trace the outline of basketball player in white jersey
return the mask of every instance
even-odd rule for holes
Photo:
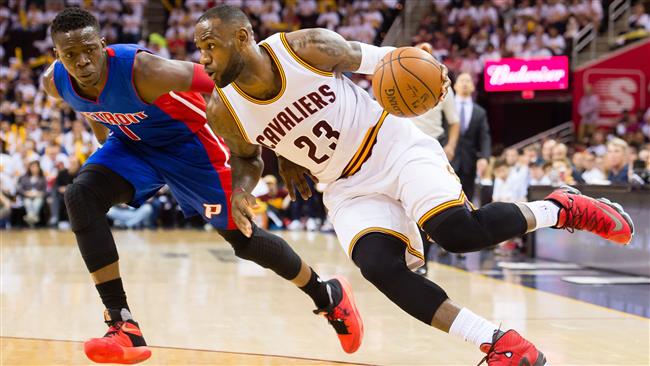
[[[477,345],[485,354],[488,365],[545,365],[545,356],[514,330],[502,331],[494,324],[451,301],[442,288],[410,270],[423,264],[422,244],[418,231],[418,225],[440,245],[452,252],[475,251],[541,227],[551,227],[588,230],[619,243],[629,243],[632,235],[632,222],[619,206],[580,195],[575,189],[565,189],[554,192],[546,200],[522,204],[494,203],[475,210],[467,203],[460,184],[439,143],[421,132],[408,120],[389,115],[364,91],[340,73],[347,72],[372,74],[378,61],[392,49],[347,41],[334,32],[323,29],[309,29],[274,35],[256,44],[249,20],[239,8],[221,5],[207,11],[198,20],[195,30],[195,41],[201,53],[200,61],[217,86],[207,109],[210,126],[225,139],[232,152],[233,195],[232,200],[234,220],[243,233],[250,234],[255,199],[249,192],[261,175],[255,167],[260,158],[260,146],[264,146],[296,164],[304,167],[322,183],[327,183],[324,200],[341,244],[365,277],[399,307],[421,321]]]

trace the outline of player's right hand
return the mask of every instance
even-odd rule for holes
[[[254,215],[253,210],[258,208],[258,205],[255,196],[241,189],[234,191],[231,197],[232,217],[237,227],[245,236],[250,238],[252,235],[252,222]]]
[[[309,170],[288,160],[284,157],[278,156],[278,162],[279,172],[284,181],[289,193],[291,200],[295,201],[297,197],[295,191],[297,189],[303,199],[306,200],[312,196],[312,192],[306,177],[309,176],[315,184],[319,181],[314,177]]]

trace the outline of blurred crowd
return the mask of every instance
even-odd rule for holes
[[[66,105],[46,97],[40,84],[39,75],[54,59],[48,26],[57,12],[66,6],[81,6],[91,11],[100,21],[102,34],[108,43],[137,42],[164,56],[197,61],[197,55],[192,40],[192,24],[214,1],[193,0],[162,3],[167,7],[167,31],[163,34],[145,34],[143,30],[144,0],[49,0],[44,2],[10,1],[0,5],[0,216],[0,227],[41,226],[68,227],[63,193],[86,160],[99,146],[86,122]],[[434,13],[424,19],[414,42],[429,41],[434,47],[434,53],[456,72],[466,71],[477,78],[485,58],[531,53],[566,54],[572,32],[587,22],[602,22],[602,7],[599,1],[539,1],[532,3],[524,0],[513,5],[511,1],[474,2],[436,1]],[[506,150],[477,169],[481,186],[492,186],[495,200],[524,200],[528,185],[574,183],[600,184],[637,183],[647,178],[650,159],[650,111],[625,112],[616,127],[608,130],[594,124],[584,123],[577,142],[569,147],[553,140],[527,147],[524,151]],[[275,32],[317,26],[333,29],[349,39],[378,44],[403,5],[397,0],[358,1],[225,0],[229,4],[239,6],[250,16],[260,40]],[[261,226],[294,230],[331,230],[322,202],[321,186],[315,185],[312,199],[291,201],[287,190],[275,176],[269,175],[261,181],[256,191],[262,207],[256,219]],[[125,228],[203,226],[200,220],[186,220],[168,190],[164,189],[136,210],[125,205],[113,207],[107,215],[115,226]],[[646,26],[650,20],[638,7],[632,13],[636,23]],[[583,112],[587,119],[595,101],[585,98]],[[365,89],[371,86],[366,78],[355,78]]]
[[[335,30],[349,39],[372,43],[379,43],[403,4],[397,0],[351,1],[345,0],[284,0],[233,0],[217,1],[195,0],[170,2],[163,1],[167,14],[165,34],[145,34],[143,27],[145,0],[68,0],[22,1],[12,0],[0,4],[0,227],[48,226],[65,228],[69,225],[63,200],[63,193],[85,161],[99,146],[86,121],[66,104],[58,102],[46,96],[40,83],[40,75],[54,60],[53,46],[49,32],[49,25],[59,11],[68,6],[80,6],[91,12],[100,21],[101,33],[108,43],[139,43],[161,56],[198,61],[192,33],[194,22],[208,8],[222,2],[241,7],[251,18],[258,38],[262,39],[276,32],[318,26]],[[113,207],[107,215],[116,227],[133,228],[158,226],[167,227],[202,226],[201,220],[186,220],[168,190],[164,189],[137,210],[124,205]],[[278,213],[271,223],[277,227],[314,230],[323,226],[325,214],[318,193],[313,200],[292,202],[277,199],[287,190],[276,192],[267,176],[260,188],[267,191],[261,199],[278,204]]]
[[[476,84],[480,83],[484,65],[486,60],[510,57],[530,58],[557,55],[570,55],[573,40],[581,28],[590,24],[601,31],[605,30],[606,23],[603,18],[611,1],[591,0],[573,0],[569,1],[555,0],[499,0],[485,1],[463,0],[434,0],[431,14],[423,18],[417,32],[412,39],[413,44],[427,42],[433,44],[433,55],[446,64],[452,74],[469,73]],[[637,2],[629,19],[630,29],[634,31],[644,28],[646,37],[650,24],[649,9],[644,7],[644,2]],[[636,33],[637,39],[642,36]]]
[[[373,0],[363,1],[341,0],[226,0],[222,2],[242,9],[251,20],[258,42],[277,32],[288,32],[305,28],[323,27],[336,31],[349,40],[355,40],[372,44],[379,43],[402,7],[400,0]],[[177,59],[186,59],[198,62],[199,56],[193,42],[193,31],[195,22],[204,11],[215,5],[215,1],[199,0],[187,0],[182,5],[180,1],[173,5],[165,1],[166,8],[169,13],[165,35],[153,35],[149,40],[152,48],[167,56]]]
[[[602,131],[597,131],[593,135],[589,145],[575,144],[569,146],[553,139],[549,139],[540,144],[532,144],[519,151],[511,148],[505,149],[502,154],[491,158],[491,163],[484,169],[477,171],[481,186],[493,186],[491,197],[481,199],[508,202],[526,201],[528,186],[543,185],[553,186],[582,184],[599,185],[650,185],[650,131],[647,131],[645,142],[641,145],[631,144],[613,134],[608,135]],[[646,125],[650,128],[650,123]]]

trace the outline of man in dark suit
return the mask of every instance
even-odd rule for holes
[[[458,76],[454,85],[454,89],[456,93],[455,100],[457,109],[460,119],[460,135],[452,165],[460,179],[464,191],[468,199],[471,201],[474,193],[474,185],[477,169],[484,170],[487,166],[491,151],[491,140],[486,112],[482,107],[472,101],[472,97],[475,87],[470,74],[463,73]]]

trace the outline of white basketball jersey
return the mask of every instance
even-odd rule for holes
[[[260,43],[268,52],[280,72],[282,87],[278,95],[268,100],[258,100],[246,94],[233,83],[217,91],[238,124],[245,138],[251,143],[268,147],[280,155],[308,169],[323,183],[329,183],[343,176],[348,176],[357,172],[370,153],[386,114],[380,106],[366,92],[344,76],[316,69],[302,60],[291,50],[284,34],[280,32]]]

